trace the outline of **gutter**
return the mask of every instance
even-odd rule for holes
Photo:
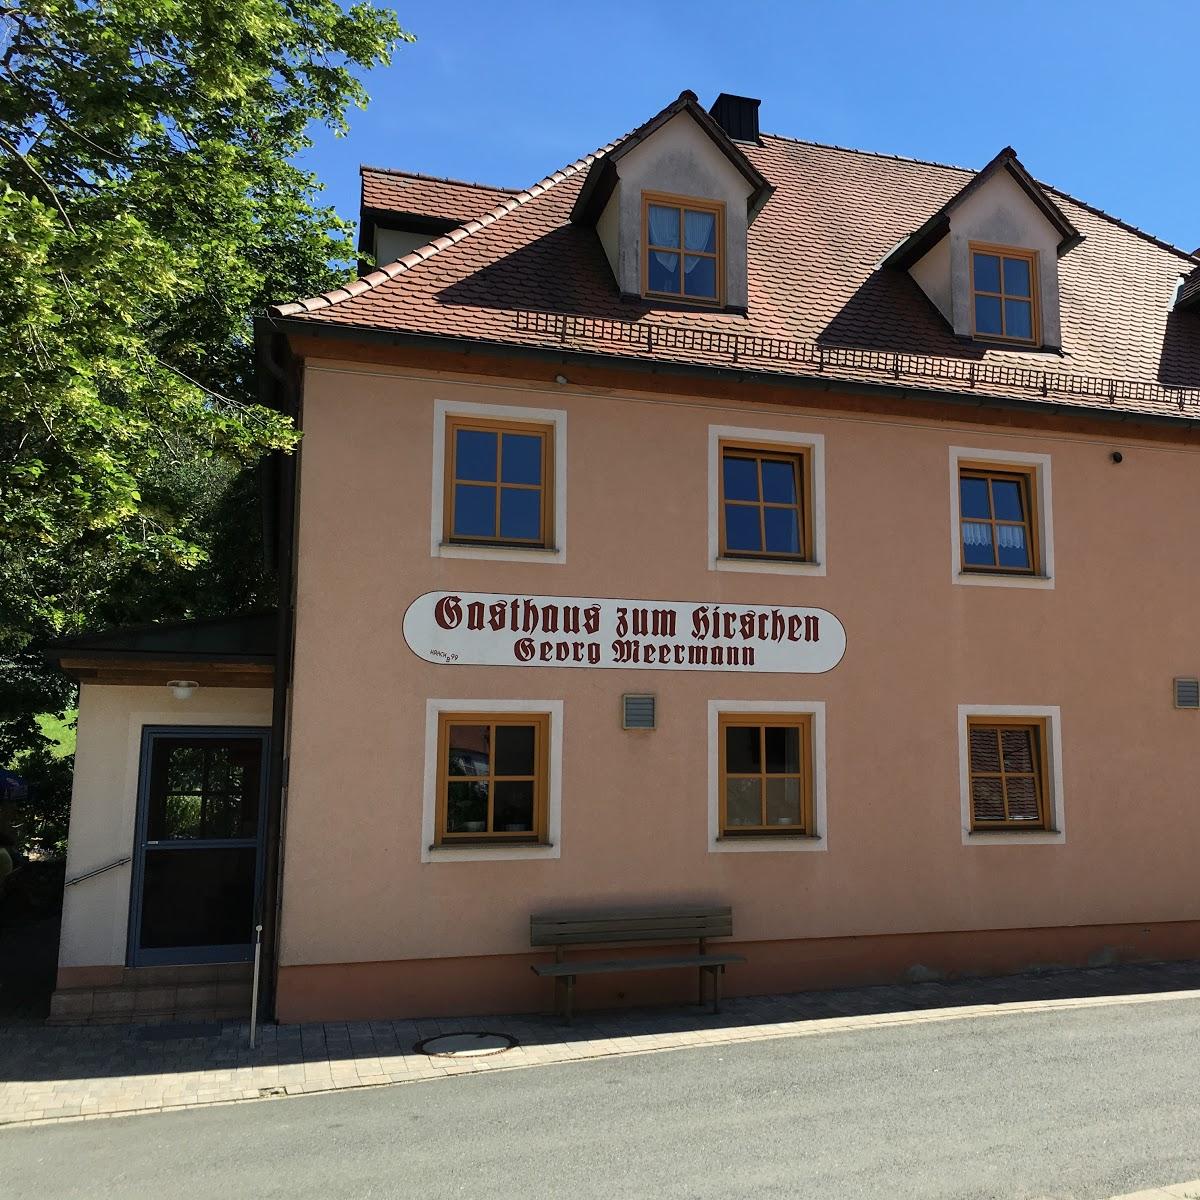
[[[699,378],[739,384],[758,383],[802,391],[835,392],[926,402],[933,400],[968,409],[997,409],[1027,413],[1039,412],[1076,418],[1087,416],[1120,424],[1144,424],[1200,432],[1200,420],[1189,418],[998,395],[931,388],[917,389],[881,382],[847,380],[825,375],[809,375],[647,359],[580,349],[553,348],[371,328],[353,327],[312,319],[266,316],[262,323],[285,335],[328,338],[337,341],[446,352],[473,356],[538,361],[555,365],[599,366],[630,371],[638,374],[680,378]]]

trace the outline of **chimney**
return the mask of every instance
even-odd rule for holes
[[[758,113],[760,100],[724,93],[720,93],[709,110],[711,115],[732,140],[742,142],[759,143],[759,120]]]

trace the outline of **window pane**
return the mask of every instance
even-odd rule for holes
[[[167,790],[173,792],[198,791],[202,788],[203,774],[203,749],[197,746],[178,746],[170,750],[167,771]]]
[[[1030,774],[1034,773],[1034,755],[1032,743],[1033,737],[1032,731],[1020,728],[1008,728],[1001,731],[1001,741],[1005,771]]]
[[[467,485],[460,484],[455,486],[455,497],[453,531],[454,535],[492,537],[496,536],[496,488],[489,486]]]
[[[486,781],[468,781],[449,782],[447,798],[447,832],[468,832],[481,833],[487,831],[487,809],[488,787]]]
[[[456,431],[455,470],[457,479],[484,481],[496,481],[497,433],[483,431],[460,429]]]
[[[202,836],[200,825],[202,801],[198,794],[168,794],[165,799],[161,829],[153,830],[154,840],[193,838]]]
[[[507,434],[503,435],[502,450],[502,481],[510,483],[540,484],[542,480],[542,439],[540,435],[514,434]]]
[[[724,482],[724,492],[726,500],[742,500],[755,501],[759,499],[757,462],[752,459],[737,457],[726,454],[723,462]]]
[[[453,725],[449,727],[447,772],[449,776],[482,776],[489,774],[490,750],[490,728],[485,725]]]
[[[800,554],[799,516],[795,508],[768,508],[764,512],[766,543],[765,549],[769,552],[783,554]]]
[[[796,471],[794,463],[764,460],[762,464],[763,499],[771,502],[793,504],[797,502],[796,489]]]
[[[1038,809],[1036,785],[1032,777],[1009,777],[1006,781],[1008,806],[1008,816],[1009,820],[1037,822],[1041,818]]]
[[[648,257],[648,291],[680,294],[681,289],[679,276],[680,268],[680,255],[673,253],[653,250]]]
[[[236,792],[242,790],[245,780],[245,770],[248,753],[233,746],[214,746],[207,748],[208,766],[206,789],[215,791]],[[251,761],[257,758],[256,750],[248,752]]]
[[[728,774],[749,774],[761,772],[760,751],[760,731],[758,726],[730,726],[726,727],[725,733],[726,743],[726,758],[725,769]]]
[[[991,515],[988,496],[988,485],[985,479],[969,477],[961,477],[960,482],[960,497],[961,515],[966,518],[988,519]]]
[[[524,488],[502,488],[500,537],[528,540],[540,540],[542,535],[541,522],[541,494],[539,490]]]
[[[758,552],[762,551],[760,520],[760,508],[755,506],[727,504],[725,508],[726,530],[726,544],[728,550],[744,552]]]
[[[976,291],[997,292],[1001,291],[1000,280],[1000,259],[994,255],[975,253],[974,258],[974,286]]]
[[[986,296],[975,296],[976,332],[984,334],[1002,334],[1003,330],[1001,322],[1001,302],[999,298]]]
[[[1005,331],[1007,336],[1015,338],[1033,339],[1032,323],[1032,313],[1030,301],[1021,300],[1005,300]]]
[[[1001,821],[1005,819],[1002,785],[999,778],[991,779],[973,779],[971,788],[973,812],[975,821]]]
[[[696,256],[684,256],[684,293],[689,296],[715,299],[717,295],[716,259]]]
[[[534,785],[532,781],[502,781],[494,784],[494,832],[532,832],[534,825]]]
[[[760,781],[756,779],[728,779],[726,795],[727,805],[727,826],[757,826],[762,822]]]
[[[207,795],[202,836],[216,838],[253,837],[255,833],[254,823],[243,820],[243,798],[237,794],[219,793]]]
[[[766,745],[766,769],[767,773],[796,774],[800,773],[800,729],[794,726],[788,727],[767,727],[765,735]]]
[[[651,204],[648,208],[648,245],[666,247],[679,247],[679,225],[680,215],[678,209]]]
[[[715,254],[716,248],[716,217],[713,213],[693,211],[684,211],[684,225],[685,249]]]
[[[992,494],[995,518],[999,520],[1023,520],[1022,489],[1020,483],[1010,480],[992,480]]]
[[[1004,290],[1007,295],[1031,297],[1030,281],[1030,262],[1025,259],[1005,258],[1003,267],[1004,273]]]
[[[970,731],[970,772],[975,773],[998,773],[1000,769],[1000,761],[996,728],[990,727],[971,726]]]
[[[766,824],[774,826],[802,826],[800,781],[796,779],[768,779],[766,787]]]
[[[995,565],[992,544],[991,526],[979,523],[963,522],[964,565],[976,566],[983,565]]]
[[[495,774],[501,776],[532,776],[535,772],[535,727],[531,725],[497,725],[495,737]]]
[[[998,525],[996,529],[998,556],[998,565],[1011,568],[1027,568],[1031,566],[1029,549],[1024,527],[1015,525]]]

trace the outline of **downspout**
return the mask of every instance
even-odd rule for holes
[[[295,453],[274,452],[271,464],[275,514],[273,555],[277,581],[277,614],[270,751],[269,755],[264,885],[257,921],[263,925],[263,966],[258,997],[259,1011],[274,1020],[277,993],[279,933],[281,919],[284,819],[288,781],[289,708],[294,636],[294,549],[297,469]],[[286,346],[286,337],[276,334],[266,324],[257,326],[260,399],[299,422],[299,391]]]

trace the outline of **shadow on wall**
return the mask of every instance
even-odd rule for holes
[[[0,886],[0,1022],[43,1021],[48,1014],[56,979],[65,863],[59,861],[23,862]]]

